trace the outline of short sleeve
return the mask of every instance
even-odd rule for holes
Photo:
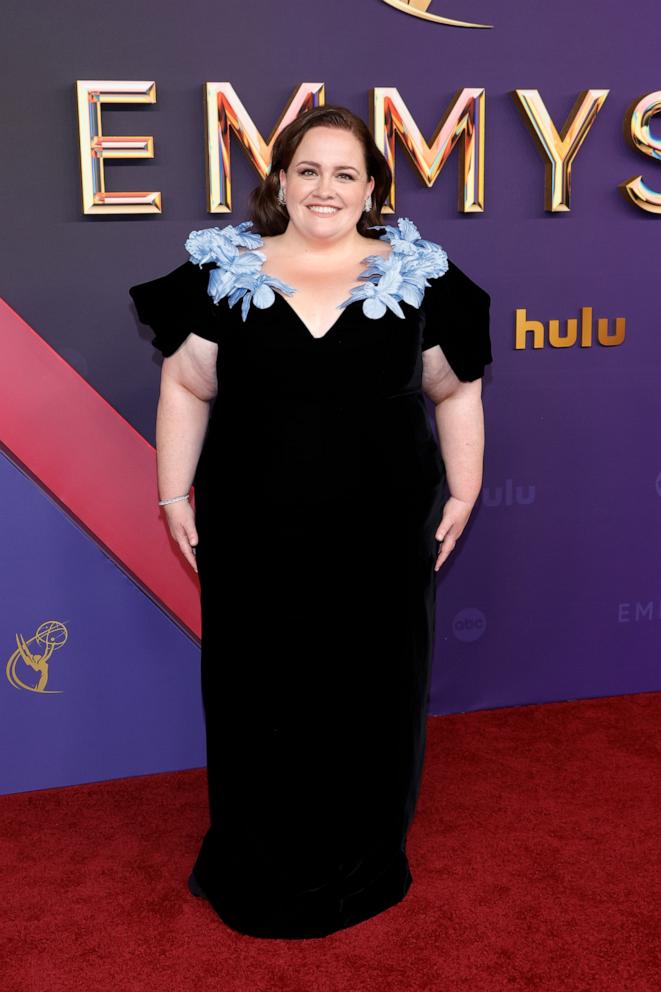
[[[152,343],[165,357],[171,357],[192,331],[207,340],[218,342],[220,314],[219,309],[208,294],[209,269],[215,267],[215,263],[208,263],[201,267],[191,261],[187,261],[172,271],[153,280],[132,286],[128,291],[135,305],[140,322],[150,326],[155,333]]]
[[[424,320],[422,347],[423,351],[438,344],[456,375],[462,381],[473,381],[483,376],[485,366],[493,361],[490,336],[490,295],[467,276],[458,266],[448,259],[448,269],[443,275],[430,279],[430,285],[426,287],[422,305]]]

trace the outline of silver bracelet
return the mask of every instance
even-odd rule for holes
[[[161,506],[183,500],[188,500],[190,497],[190,493],[185,495],[167,499],[162,499],[158,501],[158,505]]]

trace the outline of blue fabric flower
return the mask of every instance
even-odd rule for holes
[[[229,294],[228,301],[231,308],[239,298],[243,297],[241,309],[242,318],[245,322],[251,301],[259,309],[265,309],[272,305],[275,299],[275,295],[272,287],[278,288],[281,292],[289,294],[296,292],[293,288],[275,277],[259,272],[255,277],[251,275],[248,284],[238,282],[235,289]],[[263,259],[263,253],[256,253]]]
[[[217,266],[210,271],[208,293],[216,304],[227,295],[230,308],[239,300],[243,300],[241,309],[242,319],[246,320],[251,300],[260,309],[271,305],[275,298],[271,287],[277,287],[282,293],[291,294],[296,290],[282,281],[260,271],[265,258],[264,254],[253,249],[263,245],[262,237],[247,230],[252,226],[252,221],[244,221],[235,227],[228,225],[223,228],[212,228],[191,232],[185,244],[191,261],[200,266],[208,261],[215,261]],[[251,249],[241,253],[240,247]]]
[[[438,244],[421,238],[418,230],[414,223],[407,218],[398,218],[398,228],[387,225],[375,225],[370,229],[379,229],[383,226],[386,232],[379,240],[389,240],[394,251],[403,254],[413,254],[421,250],[445,255],[444,251]]]
[[[380,270],[382,274],[377,282],[367,282],[363,285],[351,288],[349,297],[338,306],[344,308],[353,302],[361,299],[365,301],[362,309],[366,316],[376,319],[380,318],[386,312],[386,308],[391,309],[398,316],[403,318],[405,316],[397,301],[401,294],[403,282],[399,264],[384,265]],[[360,275],[360,279],[364,277],[367,270]]]
[[[231,262],[238,253],[238,246],[249,248],[259,247],[263,244],[261,238],[258,234],[246,233],[252,225],[252,221],[244,221],[235,227],[228,225],[221,229],[216,227],[192,232],[185,243],[185,249],[189,254],[192,261],[200,266],[208,261],[216,261],[221,267]]]
[[[372,255],[362,259],[368,266],[358,275],[364,284],[351,288],[349,297],[337,306],[339,310],[362,298],[364,315],[377,320],[389,309],[401,318],[406,317],[398,302],[402,301],[417,308],[421,306],[428,280],[443,275],[448,269],[447,254],[440,245],[421,238],[417,227],[407,218],[398,218],[397,227],[376,225],[371,229],[386,229],[380,239],[391,243],[390,256]],[[235,227],[229,226],[192,231],[184,245],[193,263],[200,265],[214,260],[217,266],[210,271],[208,293],[216,304],[226,296],[230,307],[241,299],[241,318],[246,321],[251,301],[259,309],[269,308],[275,300],[274,288],[287,295],[295,294],[295,289],[277,278],[262,272],[265,255],[255,249],[264,245],[260,235],[249,232],[253,221],[244,221]]]
[[[208,291],[214,302],[218,303],[220,299],[232,292],[235,287],[240,287],[244,292],[251,289],[254,281],[259,274],[264,254],[250,251],[241,253],[237,251],[225,264],[210,271]]]
[[[407,218],[399,218],[397,228],[385,224],[385,234],[379,238],[390,242],[391,252],[389,257],[378,255],[367,256],[364,260],[369,266],[359,275],[360,279],[371,279],[374,275],[379,276],[378,282],[368,282],[363,286],[354,287],[350,292],[350,297],[339,305],[345,307],[356,300],[365,299],[362,309],[367,317],[380,318],[388,307],[400,317],[406,316],[396,302],[399,299],[419,309],[424,297],[424,288],[429,285],[429,278],[439,277],[447,271],[448,261],[446,252],[436,243],[422,239],[416,226]],[[376,225],[371,229],[378,229],[381,225]]]

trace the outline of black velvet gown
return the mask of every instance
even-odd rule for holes
[[[201,683],[205,715],[210,822],[193,870],[217,915],[233,930],[260,938],[319,938],[373,917],[403,899],[413,881],[405,847],[421,781],[434,630],[436,531],[445,498],[445,470],[421,388],[422,351],[439,344],[460,380],[478,379],[490,361],[489,295],[450,261],[446,274],[431,280],[420,307],[401,302],[404,320],[388,310],[380,319],[365,317],[360,300],[347,306],[324,337],[315,338],[280,292],[264,310],[251,305],[244,322],[240,302],[230,307],[226,297],[215,304],[207,293],[209,268],[187,261],[166,275],[130,288],[140,320],[155,330],[154,346],[169,357],[192,332],[218,343],[218,391],[194,480],[202,618]]]

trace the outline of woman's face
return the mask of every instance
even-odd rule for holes
[[[349,131],[335,127],[317,126],[309,129],[302,139],[287,170],[280,170],[279,178],[286,195],[286,207],[291,222],[303,236],[313,239],[337,238],[354,231],[363,211],[364,201],[374,188],[374,179],[367,176],[362,146],[359,140]],[[314,207],[334,208],[320,211]]]

